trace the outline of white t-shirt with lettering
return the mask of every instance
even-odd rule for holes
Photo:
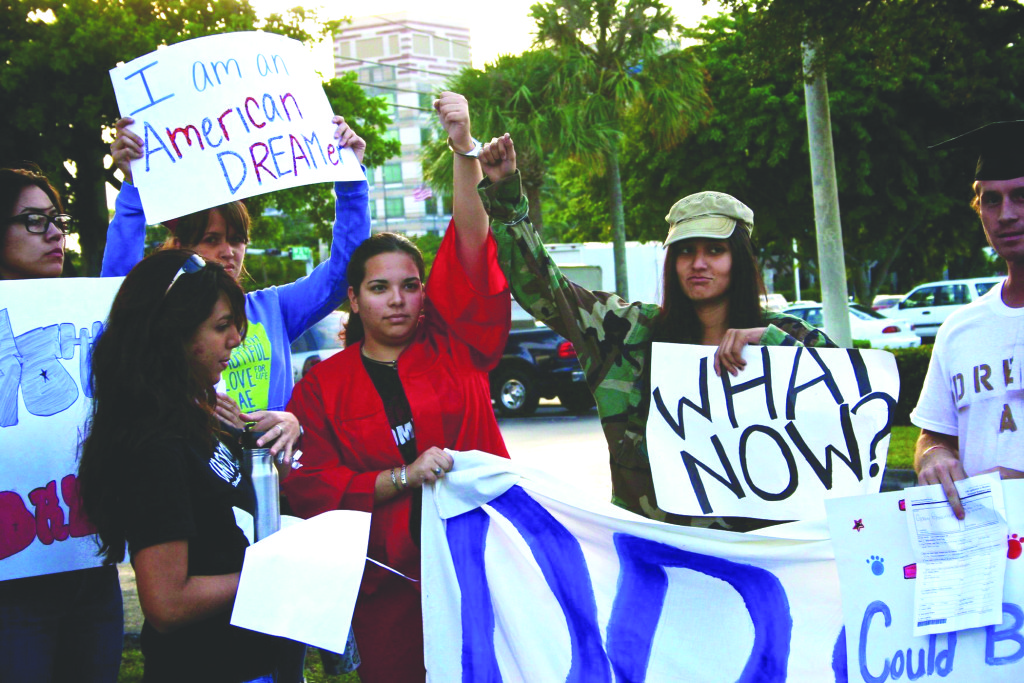
[[[919,401],[910,418],[914,425],[939,433],[957,436],[961,457],[966,473],[971,476],[998,466],[1024,471],[1024,395],[1022,365],[1024,358],[1024,308],[1008,308],[1001,299],[1001,287],[996,286],[977,301],[953,313],[938,330],[932,357]]]

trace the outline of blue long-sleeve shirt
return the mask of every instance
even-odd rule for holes
[[[338,307],[346,299],[348,286],[345,274],[352,252],[369,234],[368,186],[365,181],[335,182],[336,212],[330,258],[318,265],[311,274],[292,283],[251,292],[246,295],[246,310],[249,326],[246,341],[233,351],[229,367],[223,374],[220,390],[231,396],[245,413],[256,410],[284,410],[293,389],[290,344],[313,324]],[[125,182],[117,198],[114,217],[108,228],[107,241],[101,272],[101,276],[123,276],[143,258],[146,221],[137,188]]]

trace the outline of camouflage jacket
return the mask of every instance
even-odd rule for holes
[[[649,403],[649,367],[656,318],[660,311],[660,304],[625,301],[614,293],[590,291],[569,281],[552,261],[527,216],[527,205],[518,172],[493,185],[486,177],[477,188],[484,205],[492,219],[492,231],[497,242],[499,262],[508,279],[514,298],[525,310],[573,343],[595,399],[609,451],[614,503],[646,517],[671,523],[745,530],[765,525],[745,523],[738,518],[688,518],[661,511],[657,506],[645,440]],[[759,342],[763,345],[835,346],[823,333],[795,317],[766,312],[767,329]]]

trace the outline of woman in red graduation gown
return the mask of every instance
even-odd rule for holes
[[[368,556],[416,580],[420,577],[419,516],[422,484],[436,481],[455,465],[446,450],[480,450],[508,458],[491,406],[488,375],[502,355],[510,323],[510,294],[498,263],[487,217],[474,188],[483,175],[475,154],[480,144],[471,138],[467,100],[455,93],[443,93],[435,105],[454,153],[453,221],[445,236],[425,288],[423,259],[416,247],[399,235],[384,232],[367,239],[353,254],[347,271],[352,315],[347,329],[348,345],[344,351],[315,366],[296,387],[288,408],[304,427],[302,465],[283,485],[292,509],[305,518],[337,508],[372,511]],[[353,626],[362,662],[359,672],[362,683],[424,681],[422,617],[419,584],[368,563],[355,610]]]

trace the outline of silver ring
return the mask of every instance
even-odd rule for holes
[[[434,473],[439,476],[442,474],[443,470],[439,467],[435,467],[433,470]]]
[[[280,433],[283,433],[283,428],[281,424],[279,423],[276,427]]]

